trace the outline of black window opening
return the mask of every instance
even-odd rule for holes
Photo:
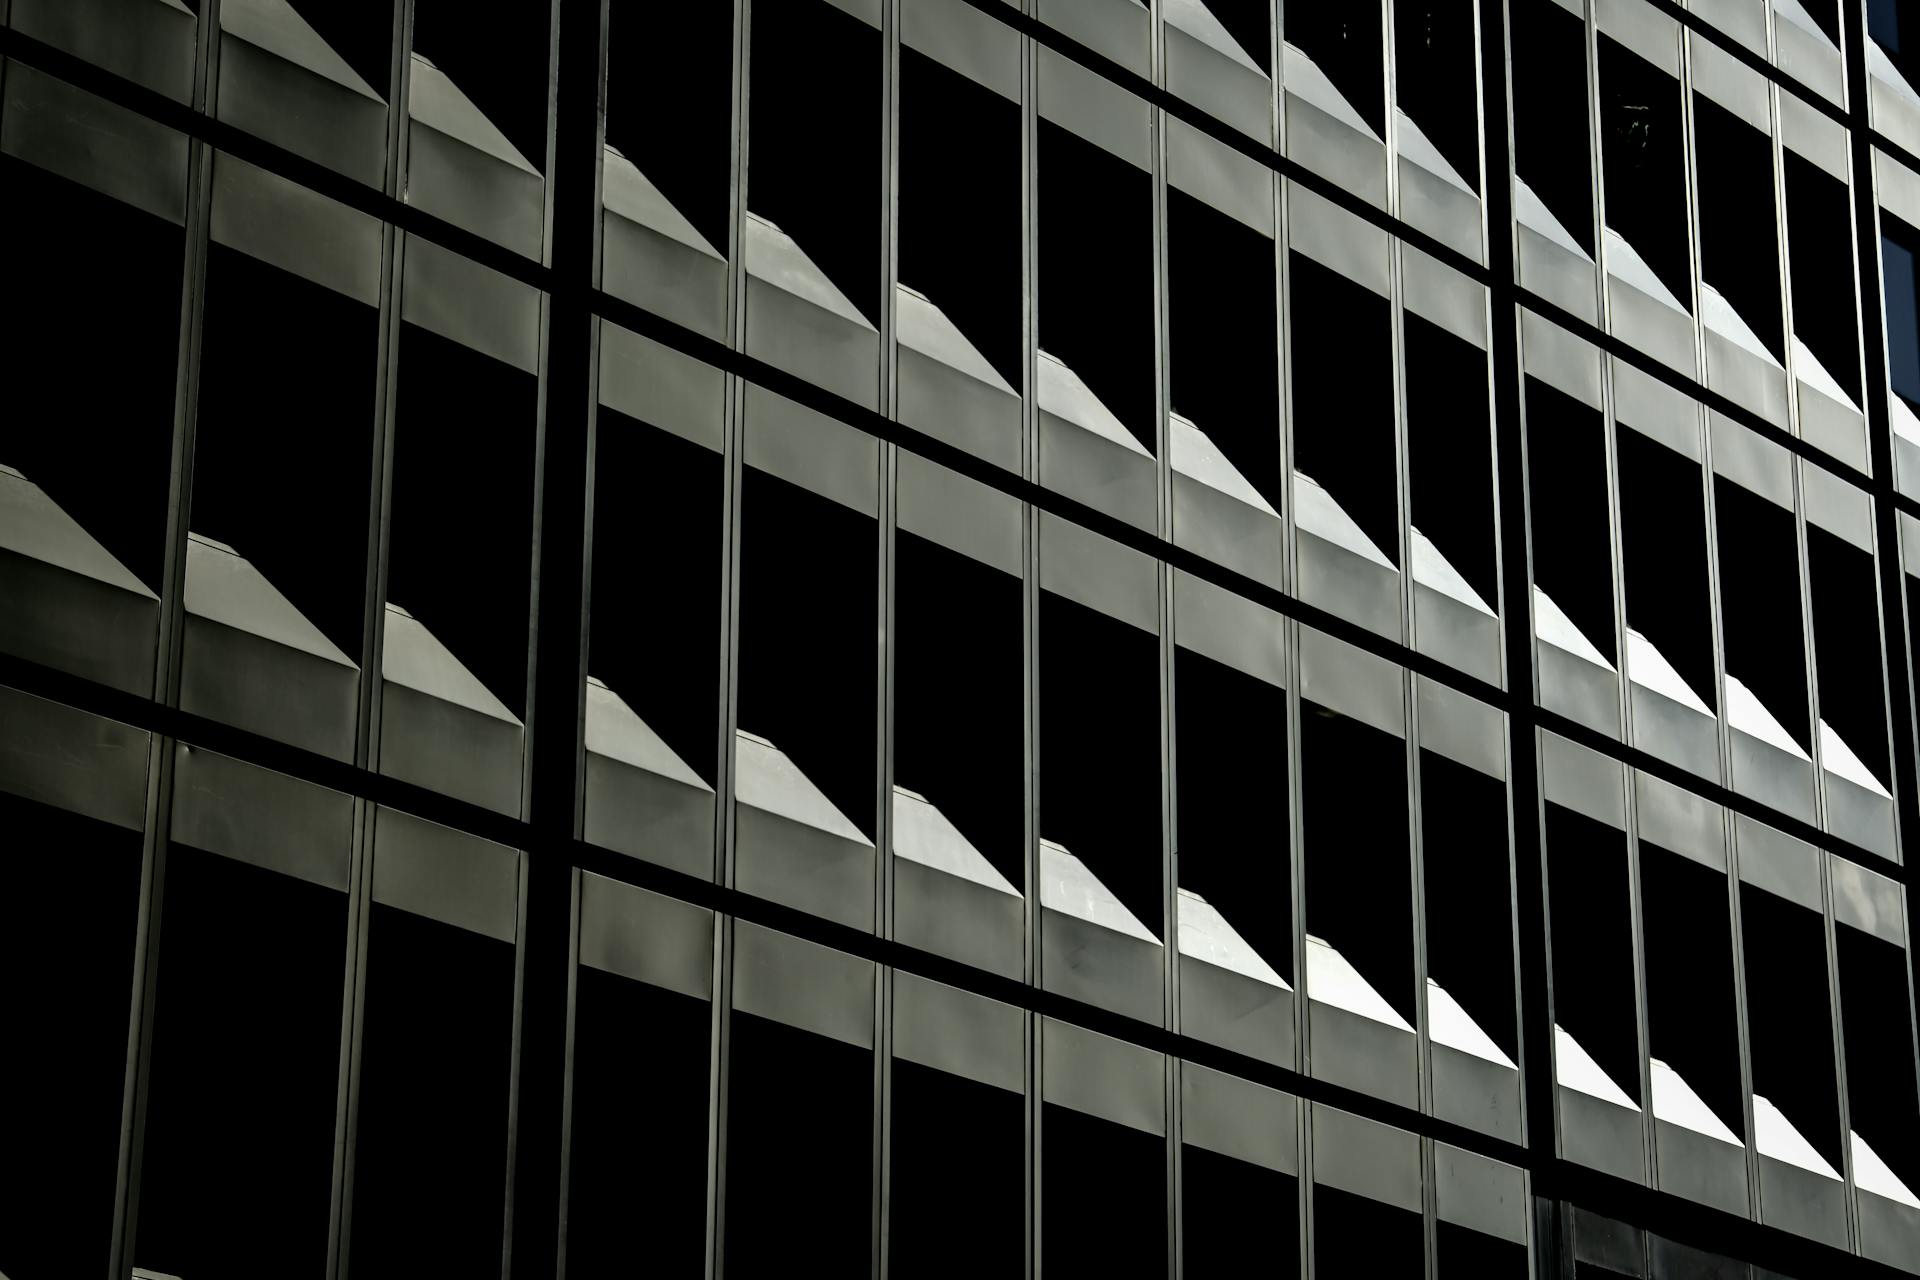
[[[7,303],[0,311],[0,339],[7,354],[8,418],[20,427],[0,438],[0,465],[17,469],[150,590],[160,589],[166,529],[184,240],[179,226],[13,158],[0,155],[0,234],[15,250],[8,267]],[[85,413],[75,421],[75,396],[83,397]]]
[[[870,323],[879,323],[883,263],[881,243],[883,66],[880,32],[825,0],[791,0],[755,8],[751,28],[747,208],[780,228]]]
[[[1739,890],[1748,1026],[1757,1113],[1763,1097],[1837,1171],[1843,1168],[1826,945],[1822,917],[1816,912],[1743,882]]]
[[[872,1243],[872,1185],[873,1061],[871,1051],[736,1010],[732,1016],[727,1125],[725,1248],[728,1274],[755,1277],[788,1276],[799,1261],[810,1274],[854,1277],[870,1270]]]
[[[321,1274],[327,1258],[347,940],[347,895],[340,890],[176,843],[168,855],[135,1257],[137,1265],[167,1274],[233,1278],[254,1276],[265,1258],[298,1274]]]
[[[636,1215],[643,1224],[645,1256],[660,1275],[698,1275],[706,1254],[710,1008],[709,1002],[584,965],[578,969],[575,1003],[565,1273],[573,1280],[611,1280],[632,1270]]]
[[[597,429],[588,672],[621,698],[704,782],[715,783],[718,745],[724,516],[721,508],[725,466],[719,453],[601,406]]]
[[[642,0],[614,0],[608,11],[605,143],[632,162],[717,252],[726,253],[729,240],[730,171],[732,151],[733,6],[726,4],[653,5]]]
[[[1845,1053],[1849,1126],[1909,1191],[1920,1185],[1920,1093],[1916,1089],[1913,1024],[1907,954],[1898,944],[1840,922],[1835,931]],[[1854,1162],[1855,1178],[1865,1189],[1888,1193],[1883,1181],[1864,1176],[1857,1151]]]
[[[535,377],[413,324],[402,327],[398,360],[399,403],[392,450],[388,602],[408,611],[517,717],[524,718],[527,677],[535,441],[539,389]]]
[[[1883,210],[1881,214],[1882,239],[1881,250],[1884,285],[1885,328],[1889,381],[1893,391],[1911,411],[1920,405],[1920,263],[1916,259],[1916,250],[1920,248],[1920,232]]]
[[[1425,1241],[1421,1215],[1359,1194],[1317,1183],[1312,1191],[1313,1242],[1313,1274],[1317,1280],[1372,1280],[1379,1277],[1419,1276],[1425,1268]]]
[[[1153,936],[1163,935],[1161,809],[1159,648],[1156,636],[1049,592],[1041,593],[1039,624],[1040,772],[1046,782],[1040,793],[1040,836],[1072,853]]]
[[[1039,347],[1065,364],[1149,453],[1157,448],[1155,370],[1157,363],[1154,308],[1152,183],[1149,174],[1044,118],[1038,124],[1037,313]]]
[[[372,0],[368,3],[344,5],[322,0],[288,0],[289,4],[328,46],[383,100],[387,97],[392,73],[392,51],[394,27],[394,0]],[[530,157],[538,165],[538,158]]]
[[[1585,22],[1554,0],[1512,0],[1509,9],[1515,173],[1589,256],[1594,255],[1592,154],[1585,142],[1590,132]]]
[[[1403,0],[1394,7],[1395,40],[1394,65],[1396,103],[1416,125],[1460,178],[1477,191],[1480,186],[1479,91],[1475,17],[1471,0]]]
[[[1611,663],[1616,659],[1613,575],[1605,427],[1599,411],[1530,377],[1525,383],[1528,484],[1534,585],[1547,595],[1587,641]]]
[[[1290,254],[1289,299],[1294,468],[1326,491],[1391,564],[1400,564],[1398,476],[1390,303],[1379,294],[1296,252]]]
[[[1514,1064],[1519,1061],[1514,966],[1513,908],[1508,837],[1507,796],[1504,782],[1427,749],[1419,755],[1427,978],[1449,995]]]
[[[876,690],[878,666],[878,524],[870,517],[761,471],[747,468],[742,482],[738,654],[738,728],[772,743],[868,840],[874,837],[876,812]]]
[[[1379,7],[1365,4],[1289,4],[1283,9],[1284,39],[1312,60],[1379,139],[1385,137],[1384,45]]]
[[[903,530],[896,532],[894,616],[894,785],[919,795],[951,821],[973,848],[1013,886],[1025,885],[1025,725],[1022,689],[1024,654],[1021,579]]]
[[[1500,608],[1491,425],[1485,352],[1471,343],[1410,312],[1404,316],[1404,351],[1411,523],[1459,573],[1490,610]]]
[[[1262,1259],[1261,1270],[1276,1277],[1296,1274],[1298,1250],[1298,1183],[1293,1176],[1186,1142],[1181,1145],[1182,1275],[1190,1280],[1235,1280],[1247,1274],[1250,1260]]]
[[[1881,48],[1910,88],[1920,80],[1920,24],[1915,23],[1911,5],[1901,0],[1866,0],[1867,33]]]
[[[413,51],[443,73],[536,171],[546,171],[549,99],[549,54],[553,24],[551,0],[534,0],[518,5],[489,7],[482,19],[460,0],[413,0]]]
[[[1295,986],[1292,931],[1293,903],[1289,832],[1287,713],[1285,691],[1183,647],[1175,648],[1176,862],[1179,888],[1197,895],[1216,910],[1248,946],[1291,986]]]
[[[1682,308],[1691,311],[1691,273],[1688,228],[1687,175],[1680,86],[1671,76],[1605,35],[1600,35],[1598,55],[1606,225],[1628,243]]]
[[[1041,1260],[1046,1276],[1086,1280],[1147,1280],[1165,1275],[1167,1268],[1167,1147],[1163,1137],[1048,1102],[1041,1108]]]
[[[515,991],[514,945],[377,902],[372,904],[367,945],[351,1228],[351,1265],[355,1275],[402,1276],[446,1269],[478,1274],[498,1272],[503,1246]]]
[[[208,252],[190,530],[232,547],[344,653],[358,660],[363,643],[379,317],[372,307],[215,243]]]
[[[1725,873],[1641,840],[1641,884],[1650,1056],[1673,1070],[1732,1134],[1745,1135],[1729,888]]]
[[[10,979],[0,986],[0,1015],[17,1050],[0,1056],[0,1095],[9,1099],[8,1157],[0,1163],[0,1190],[8,1207],[8,1228],[0,1234],[0,1273],[23,1278],[106,1270],[112,1233],[141,873],[141,834],[0,792],[0,822],[8,833],[9,855],[0,860],[0,898],[17,905],[0,937],[0,958]]]
[[[1727,678],[1740,681],[1804,751],[1811,752],[1806,653],[1802,626],[1799,553],[1793,512],[1718,474],[1714,479],[1721,605]]]
[[[1012,389],[1023,385],[1021,157],[1019,105],[911,48],[900,50],[898,237],[899,283],[924,295],[961,332]]]
[[[1527,1245],[1484,1233],[1441,1219],[1435,1225],[1435,1274],[1439,1280],[1523,1280],[1531,1274]]]
[[[1282,508],[1277,294],[1261,285],[1273,277],[1274,241],[1185,193],[1170,189],[1167,196],[1169,393],[1172,412],[1193,423],[1276,512]]]
[[[1619,473],[1624,604],[1628,626],[1644,637],[1677,672],[1688,689],[1710,708],[1717,704],[1703,471],[1696,462],[1634,430],[1623,428],[1616,432]]]
[[[1018,1276],[1024,1263],[1026,1242],[1025,1159],[1025,1100],[1022,1094],[896,1057],[892,1065],[891,1178],[888,1231],[889,1274],[907,1280],[944,1276]]]
[[[1587,1053],[1611,1083],[1639,1105],[1641,1098],[1641,1059],[1631,893],[1626,835],[1616,828],[1549,802],[1545,808],[1554,1021]],[[1564,1077],[1569,1067],[1563,1056],[1558,1069]]]
[[[1771,138],[1714,101],[1698,93],[1693,96],[1694,154],[1696,160],[1702,282],[1717,291],[1775,359],[1784,362],[1782,303],[1780,293],[1779,242],[1773,182],[1773,150]]]
[[[1301,714],[1302,819],[1305,866],[1305,931],[1340,953],[1409,1027],[1417,1025],[1411,855],[1409,844],[1406,743],[1401,738],[1309,702],[1303,702]]]
[[[1847,184],[1792,150],[1785,149],[1783,169],[1789,251],[1789,268],[1794,336],[1857,406],[1861,387],[1859,324],[1856,302],[1851,201]],[[1811,381],[1805,368],[1796,370],[1802,381]]]
[[[1807,526],[1807,546],[1815,651],[1815,666],[1820,720],[1840,738],[1883,789],[1891,783],[1877,588],[1872,554],[1810,522]],[[1836,761],[1822,757],[1824,766],[1832,772]]]

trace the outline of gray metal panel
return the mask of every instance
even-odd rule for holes
[[[679,758],[620,696],[601,682],[590,677],[586,690],[584,839],[705,879],[712,879],[715,853],[714,831],[716,800],[713,789]]]
[[[1786,370],[1770,357],[1765,359],[1726,337],[1710,326],[1703,325],[1707,386],[1784,429],[1789,422]]]
[[[1376,633],[1397,641],[1401,640],[1401,575],[1394,569],[1316,535],[1313,531],[1296,526],[1296,558],[1297,592],[1302,599]]]
[[[179,225],[185,224],[187,142],[183,136],[14,60],[8,60],[5,66],[5,107],[0,113],[0,151],[56,173]]]
[[[1765,58],[1769,44],[1766,0],[1690,0],[1689,8],[1741,44]],[[1696,47],[1705,41],[1696,41]]]
[[[527,373],[537,373],[540,326],[540,296],[535,289],[418,237],[409,237],[406,245],[402,318]]]
[[[127,574],[127,587],[81,572],[73,572],[40,558],[0,547],[0,595],[9,605],[0,611],[0,650],[146,698],[153,688],[159,610],[157,600]],[[0,469],[0,521],[5,520],[10,478]]]
[[[1814,779],[1811,761],[1796,757],[1772,744],[1747,734],[1736,727],[1730,731],[1732,784],[1735,790],[1751,798],[1762,800],[1778,810],[1810,823],[1814,821]]]
[[[1157,563],[1146,555],[1042,511],[1039,532],[1042,588],[1152,633],[1158,629]]]
[[[1735,814],[1735,835],[1740,879],[1817,912],[1823,912],[1818,851],[1800,840],[1741,815]]]
[[[1549,732],[1540,732],[1540,778],[1544,799],[1621,830],[1626,829],[1623,767],[1616,762]]]
[[[1482,205],[1479,197],[1403,155],[1397,159],[1400,215],[1410,225],[1476,262],[1484,261],[1482,229]]]
[[[1262,143],[1272,142],[1272,81],[1252,63],[1232,56],[1184,27],[1177,10],[1169,8],[1165,32],[1166,85],[1172,93]]]
[[[868,516],[877,517],[879,506],[879,444],[875,437],[750,383],[746,386],[745,459],[747,464]]]
[[[893,995],[893,1052],[896,1057],[1017,1093],[1024,1092],[1024,1030],[1026,1015],[1021,1009],[906,972],[895,972]]]
[[[1714,411],[1708,411],[1712,439],[1714,472],[1771,501],[1790,512],[1794,510],[1792,456],[1781,446],[1764,438]]]
[[[1405,737],[1403,682],[1404,668],[1309,628],[1300,629],[1302,696],[1310,701],[1396,736]]]
[[[1488,347],[1487,290],[1473,280],[1412,246],[1401,245],[1402,298],[1407,310],[1484,350]]]
[[[1248,503],[1181,469],[1181,457],[1176,445],[1172,483],[1172,507],[1173,541],[1179,546],[1273,588],[1281,589],[1284,565],[1284,525],[1276,513]]]
[[[1040,117],[1064,128],[1141,170],[1149,169],[1151,114],[1147,103],[1046,47],[1038,49],[1038,108]]]
[[[1607,279],[1610,306],[1609,328],[1615,335],[1687,376],[1697,376],[1694,318],[1684,310],[1677,310],[1622,279],[1609,268]]]
[[[1141,0],[1038,0],[1037,11],[1042,20],[1105,57],[1143,77],[1151,75],[1151,14]]]
[[[1389,273],[1389,239],[1386,233],[1298,184],[1286,183],[1288,206],[1288,246],[1354,282],[1364,285],[1384,297],[1390,296]]]
[[[1634,771],[1640,837],[1724,873],[1727,864],[1724,812],[1719,806],[1647,773]]]
[[[1871,499],[1852,484],[1818,466],[1803,460],[1800,467],[1804,511],[1809,521],[1870,555],[1873,551]]]
[[[1680,75],[1680,50],[1678,42],[1678,28],[1674,21],[1640,0],[1596,0],[1594,11],[1597,28],[1677,80]]]
[[[1523,309],[1521,313],[1521,340],[1524,372],[1596,409],[1602,407],[1601,368],[1598,352],[1589,344],[1549,321]]]
[[[376,811],[372,893],[374,901],[512,944],[516,937],[520,854],[514,850],[383,806]]]
[[[875,970],[871,962],[741,920],[735,923],[733,1008],[865,1049],[873,1048]]]
[[[1270,239],[1275,235],[1275,202],[1271,170],[1175,117],[1166,118],[1167,172],[1170,185],[1200,200]]]
[[[1506,778],[1506,717],[1497,709],[1428,678],[1414,676],[1418,710],[1418,745],[1503,782]]]
[[[1779,95],[1780,137],[1784,145],[1844,184],[1850,183],[1849,149],[1845,127],[1789,92]]]
[[[215,158],[210,233],[213,240],[373,307],[378,305],[381,227],[379,221],[230,155],[220,152]]]
[[[1844,68],[1841,53],[1824,34],[1798,22],[1782,18],[1774,23],[1776,37],[1775,62],[1782,70],[1836,105],[1843,104],[1845,97]],[[1786,101],[1791,95],[1781,94],[1781,101]],[[1780,6],[1776,3],[1776,15],[1781,14]]]
[[[1493,685],[1503,684],[1501,630],[1499,617],[1475,609],[1443,591],[1436,590],[1416,577],[1413,583],[1415,646],[1418,651]]]
[[[744,264],[746,268],[745,347],[747,354],[814,383],[869,410],[878,407],[880,337],[875,329],[789,235],[763,218],[751,215],[746,222]]]
[[[711,998],[714,915],[710,910],[586,872],[580,878],[579,963],[703,1000]]]
[[[1847,1247],[1848,1227],[1844,1184],[1763,1154],[1759,1157],[1761,1218],[1764,1223],[1843,1249]]]
[[[1796,379],[1796,392],[1800,410],[1800,433],[1803,439],[1862,472],[1870,470],[1865,418],[1852,404],[1838,403],[1803,380]]]
[[[1165,1098],[1166,1058],[1147,1049],[1047,1017],[1042,1022],[1043,1050],[1043,1100],[1160,1137],[1166,1133]]]
[[[1313,1181],[1419,1215],[1422,1210],[1421,1171],[1419,1140],[1414,1134],[1316,1103],[1312,1105]]]
[[[377,189],[385,175],[386,104],[363,85],[350,86],[316,68],[299,64],[228,30],[223,34],[216,109],[219,119]],[[231,27],[228,11],[222,11],[223,26]]]
[[[1181,1141],[1289,1176],[1298,1174],[1297,1100],[1294,1096],[1189,1062],[1180,1063],[1182,1096]]]
[[[635,217],[615,203],[611,195],[604,200],[601,284],[607,293],[657,312],[710,338],[724,337],[728,264],[714,252],[702,252]]]
[[[1282,689],[1288,684],[1284,618],[1273,611],[1208,582],[1175,569],[1173,586],[1175,639],[1178,644]]]
[[[1180,958],[1181,979],[1179,1025],[1180,1033],[1276,1065],[1292,1067],[1295,1061],[1294,992],[1183,953]]]
[[[196,17],[180,0],[12,0],[10,25],[24,35],[64,50],[185,104],[192,98]]]
[[[1437,1042],[1430,1044],[1434,1116],[1507,1141],[1520,1142],[1522,1109],[1519,1071]]]
[[[907,0],[901,11],[901,42],[1015,102],[1020,101],[1021,37],[1016,30],[962,0]]]
[[[0,686],[0,790],[138,832],[144,826],[146,770],[150,739],[148,732]]]
[[[1516,272],[1523,287],[1589,323],[1598,324],[1597,265],[1584,251],[1578,251],[1522,222],[1516,232]],[[1535,319],[1532,313],[1522,310],[1523,324]]]
[[[1436,1213],[1440,1220],[1460,1225],[1480,1233],[1525,1246],[1530,1215],[1526,1176],[1523,1170],[1437,1141],[1434,1146]]]
[[[1716,720],[1695,708],[1668,697],[1637,682],[1630,682],[1632,717],[1632,738],[1634,745],[1657,757],[1678,765],[1696,775],[1715,781],[1720,779]]]
[[[1022,539],[1023,509],[1017,499],[915,454],[903,451],[896,454],[896,527],[920,536],[1016,577],[1021,576],[1023,564]]]
[[[1654,1125],[1658,1184],[1660,1190],[1743,1217],[1748,1216],[1749,1192],[1745,1149],[1656,1117]]]
[[[1380,208],[1386,205],[1386,147],[1377,137],[1328,112],[1296,92],[1296,65],[1305,59],[1290,45],[1283,45],[1283,63],[1285,150],[1287,156]]]
[[[1025,906],[1022,898],[905,857],[896,857],[894,864],[894,911],[892,936],[902,944],[941,955],[1008,978],[1019,978],[1022,974]]]
[[[527,159],[512,155],[503,138],[488,147],[467,124],[498,134],[483,117],[466,122],[442,114],[443,110],[480,115],[449,80],[415,53],[407,155],[406,202],[530,258],[540,258],[543,246],[545,181]],[[452,86],[452,101],[440,95]]]
[[[1613,375],[1616,419],[1621,423],[1681,454],[1697,464],[1702,458],[1700,435],[1699,406],[1685,395],[1616,357],[1608,359]]]
[[[718,369],[609,322],[601,322],[599,403],[627,416],[717,452],[722,450],[725,375]],[[603,420],[598,429],[608,431],[611,425]]]
[[[1902,1203],[1865,1191],[1857,1191],[1859,1220],[1860,1252],[1865,1256],[1911,1272],[1920,1271],[1920,1211]]]
[[[344,893],[349,887],[354,820],[353,797],[181,743],[176,745],[171,837],[174,841]]]
[[[1697,32],[1689,32],[1691,84],[1694,90],[1729,111],[1760,132],[1771,135],[1772,129],[1769,86],[1767,80],[1710,39]],[[1732,17],[1734,12],[1758,16],[1760,25],[1760,50],[1765,48],[1764,13],[1755,4],[1738,11],[1726,0],[1719,0],[1719,5],[1730,12],[1719,16]],[[1695,0],[1695,9],[1699,8],[1700,0]]]
[[[1904,949],[1905,941],[1903,890],[1897,882],[1884,875],[1853,863],[1838,855],[1829,853],[1827,859],[1830,872],[1834,916],[1837,921],[1867,932]]]
[[[1891,859],[1896,857],[1894,812],[1891,798],[1827,771],[1824,775],[1827,810],[1826,829],[1834,835]]]
[[[1565,1086],[1558,1087],[1560,1144],[1563,1157],[1575,1163],[1636,1183],[1645,1184],[1645,1143],[1643,1114]]]
[[[1419,1106],[1419,1061],[1417,1036],[1410,1029],[1404,1030],[1309,997],[1308,1012],[1310,1022],[1308,1048],[1310,1073],[1315,1077],[1411,1108]],[[1321,1148],[1316,1134],[1316,1150]]]
[[[1610,737],[1620,736],[1618,676],[1610,669],[1588,661],[1542,639],[1535,646],[1540,707],[1568,718]]]
[[[513,816],[519,815],[525,730],[514,724],[388,680],[382,703],[380,772]]]
[[[875,863],[874,847],[741,801],[736,804],[735,884],[740,891],[807,911],[858,929],[872,928]]]
[[[1040,969],[1046,990],[1157,1025],[1162,1021],[1165,956],[1162,944],[1125,934],[1050,907],[1042,907]]]

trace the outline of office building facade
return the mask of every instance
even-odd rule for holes
[[[1918,829],[1914,684],[1920,605],[1920,66],[1905,0],[515,0],[0,0],[0,902],[6,903],[0,1273],[7,1277],[754,1276],[1868,1277],[1920,1272],[1920,1124],[1905,837]]]

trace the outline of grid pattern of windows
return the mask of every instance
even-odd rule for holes
[[[5,972],[0,1276],[54,1276],[706,1275],[1741,1277],[1920,1274],[1920,1114],[1904,836],[1919,828],[1913,683],[1920,642],[1920,39],[1901,0],[1293,0],[522,0],[477,11],[449,0],[0,0],[0,823]]]

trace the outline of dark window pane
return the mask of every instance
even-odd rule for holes
[[[1042,1110],[1042,1263],[1048,1280],[1159,1280],[1167,1271],[1166,1145],[1163,1138],[1049,1103]]]
[[[1294,1177],[1189,1144],[1182,1146],[1182,1226],[1183,1276],[1188,1280],[1238,1280],[1252,1272],[1277,1279],[1298,1274],[1298,1194]]]
[[[1317,1280],[1383,1280],[1387,1277],[1415,1277],[1423,1274],[1425,1251],[1421,1215],[1321,1184],[1313,1188],[1313,1212],[1315,1233],[1314,1274]]]
[[[1018,1276],[1023,1266],[1025,1243],[1025,1105],[1022,1095],[897,1058],[893,1064],[890,1248],[889,1274],[902,1280],[927,1280],[935,1276]]]

